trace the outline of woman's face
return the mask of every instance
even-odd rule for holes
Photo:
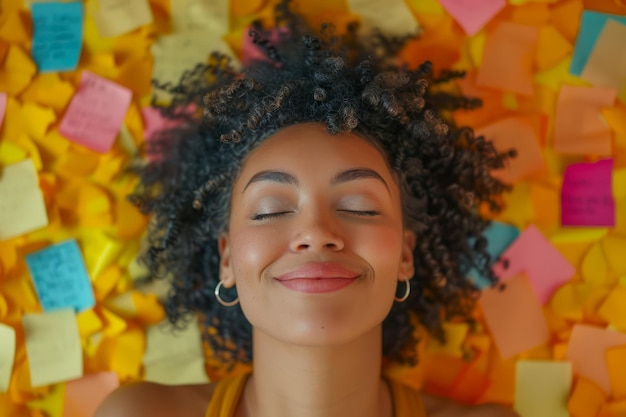
[[[256,331],[289,343],[317,346],[345,343],[380,326],[392,305],[398,281],[411,278],[414,274],[412,252],[414,235],[403,230],[399,189],[382,155],[373,145],[353,134],[329,135],[322,124],[306,123],[285,128],[265,141],[249,155],[233,187],[229,229],[220,239],[221,266],[220,275],[225,287],[236,286],[242,310]]]

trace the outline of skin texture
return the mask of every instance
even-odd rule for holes
[[[351,133],[330,136],[320,124],[308,123],[285,128],[266,141],[248,156],[233,187],[229,228],[220,238],[220,277],[225,287],[236,287],[243,312],[253,326],[254,372],[248,380],[236,417],[345,417],[392,417],[392,406],[388,389],[380,374],[382,353],[382,322],[393,304],[398,281],[414,276],[412,249],[416,242],[414,235],[403,228],[399,190],[394,177],[380,152],[368,142]],[[109,397],[98,411],[95,417],[184,416],[203,416],[214,385],[170,387],[144,383],[122,388]],[[302,266],[322,262],[339,264],[359,274],[353,283],[336,291],[310,294],[285,287],[275,279]],[[516,415],[504,407],[493,405],[466,407],[438,397],[423,396],[428,415],[436,417],[471,416],[511,417]],[[370,173],[363,176],[337,176],[355,169]],[[261,175],[271,171],[289,175]]]

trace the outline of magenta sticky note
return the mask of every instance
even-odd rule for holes
[[[524,273],[528,276],[539,301],[543,304],[549,301],[553,293],[573,276],[576,270],[535,226],[531,225],[501,254],[498,262],[494,265],[493,270],[502,280]]]
[[[613,162],[612,158],[591,163],[578,163],[569,165],[565,170],[561,192],[561,224],[569,226],[615,226],[615,203],[612,192],[612,182]]]
[[[71,101],[60,125],[59,132],[64,136],[74,142],[100,153],[107,153],[112,146],[118,134],[133,96],[130,90],[102,77],[87,71],[83,71],[78,89]]]
[[[506,0],[440,0],[441,4],[451,16],[455,19],[468,35],[473,36],[500,11],[506,6]]]

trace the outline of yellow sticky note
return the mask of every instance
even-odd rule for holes
[[[28,19],[27,15],[18,7],[11,9],[7,7],[8,5],[3,5],[3,11],[4,15],[0,27],[0,37],[12,43],[27,43],[31,37],[26,23]]]
[[[581,270],[584,280],[589,283],[600,286],[603,285],[610,285],[614,283],[614,281],[608,273],[608,266],[600,244],[601,243],[595,243],[590,249],[583,260]]]
[[[100,35],[104,37],[111,37],[121,35],[148,24],[153,20],[151,11],[147,0],[127,0],[122,2],[115,0],[97,0],[97,9],[94,15],[94,19]]]
[[[0,90],[4,91],[10,94],[16,95],[23,91],[30,82],[37,70],[35,64],[27,53],[19,45],[11,44],[4,61],[4,69],[0,69]]]
[[[8,391],[15,356],[16,342],[16,334],[14,328],[4,324],[0,323],[0,393]]]
[[[617,52],[623,50],[623,40],[626,39],[626,25],[622,24],[612,19],[608,19],[589,57],[581,75],[582,78],[590,82],[594,85],[610,87],[618,90],[626,84],[626,54]]]
[[[65,384],[56,384],[47,395],[28,402],[29,408],[33,410],[41,410],[49,417],[63,417],[65,389],[66,388]]]
[[[0,178],[0,239],[7,239],[44,227],[48,224],[48,219],[42,193],[39,187],[37,174],[32,160],[28,159],[5,167]]]
[[[626,255],[626,238],[614,235],[607,236],[601,241],[602,251],[606,259],[608,266],[612,273],[619,275],[626,275]]]
[[[600,411],[606,399],[607,394],[598,386],[590,380],[580,376],[576,384],[568,402],[568,408],[572,416],[573,417],[596,417]]]
[[[21,97],[25,102],[31,101],[52,108],[58,115],[64,110],[74,93],[75,89],[72,84],[61,79],[57,72],[50,73],[38,74],[33,80],[22,94]]]
[[[403,35],[418,32],[419,28],[418,24],[410,10],[403,0],[388,0],[384,2],[364,0],[347,0],[350,10],[362,18],[362,27],[367,31],[377,28],[385,34],[402,36]]]
[[[83,371],[82,350],[76,317],[73,309],[64,309],[52,312],[37,314],[25,314],[22,319],[26,341],[26,348],[28,356],[32,386],[36,387],[69,380],[82,376]]]
[[[572,52],[573,48],[572,44],[552,25],[546,25],[539,28],[538,45],[535,59],[539,70],[544,70],[554,66],[567,57]]]
[[[598,311],[599,316],[606,320],[611,325],[623,332],[626,332],[626,286],[618,284],[611,292]]]
[[[22,107],[21,113],[23,122],[27,129],[27,133],[31,135],[34,139],[42,140],[44,137],[50,124],[56,120],[56,115],[52,109],[40,106],[34,103],[29,102],[25,102]]]
[[[148,327],[146,333],[146,350],[143,360],[146,380],[161,383],[173,385],[193,383],[201,383],[208,382],[208,378],[204,370],[204,356],[198,324],[194,321],[190,321],[183,330],[174,330],[167,322]]]
[[[463,343],[467,336],[469,328],[468,324],[464,323],[444,323],[444,330],[446,337],[446,342],[442,343],[435,339],[429,339],[428,351],[434,353],[439,353],[448,355],[459,358],[463,357]]]
[[[77,314],[77,321],[80,334],[82,338],[87,338],[101,330],[103,326],[102,320],[98,316],[93,309],[87,309]]]
[[[171,3],[171,19],[174,32],[181,33],[191,31],[202,31],[211,30],[213,38],[218,38],[229,31],[230,0],[214,0],[210,2],[202,0],[178,0]]]
[[[567,400],[570,392],[572,376],[572,365],[568,362],[532,361],[517,361],[514,410],[522,417],[570,417],[567,407]]]

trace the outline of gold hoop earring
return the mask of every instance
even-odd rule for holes
[[[222,288],[223,282],[221,281],[220,280],[216,287],[214,293],[217,300],[221,305],[228,307],[233,306],[239,303],[239,299],[238,297],[235,299],[231,301],[226,301],[221,298],[220,293],[220,289]]]
[[[407,300],[410,294],[410,285],[409,280],[404,280],[399,282],[404,282],[406,287],[405,291],[402,297],[394,297],[395,301],[399,302],[403,302]]]

